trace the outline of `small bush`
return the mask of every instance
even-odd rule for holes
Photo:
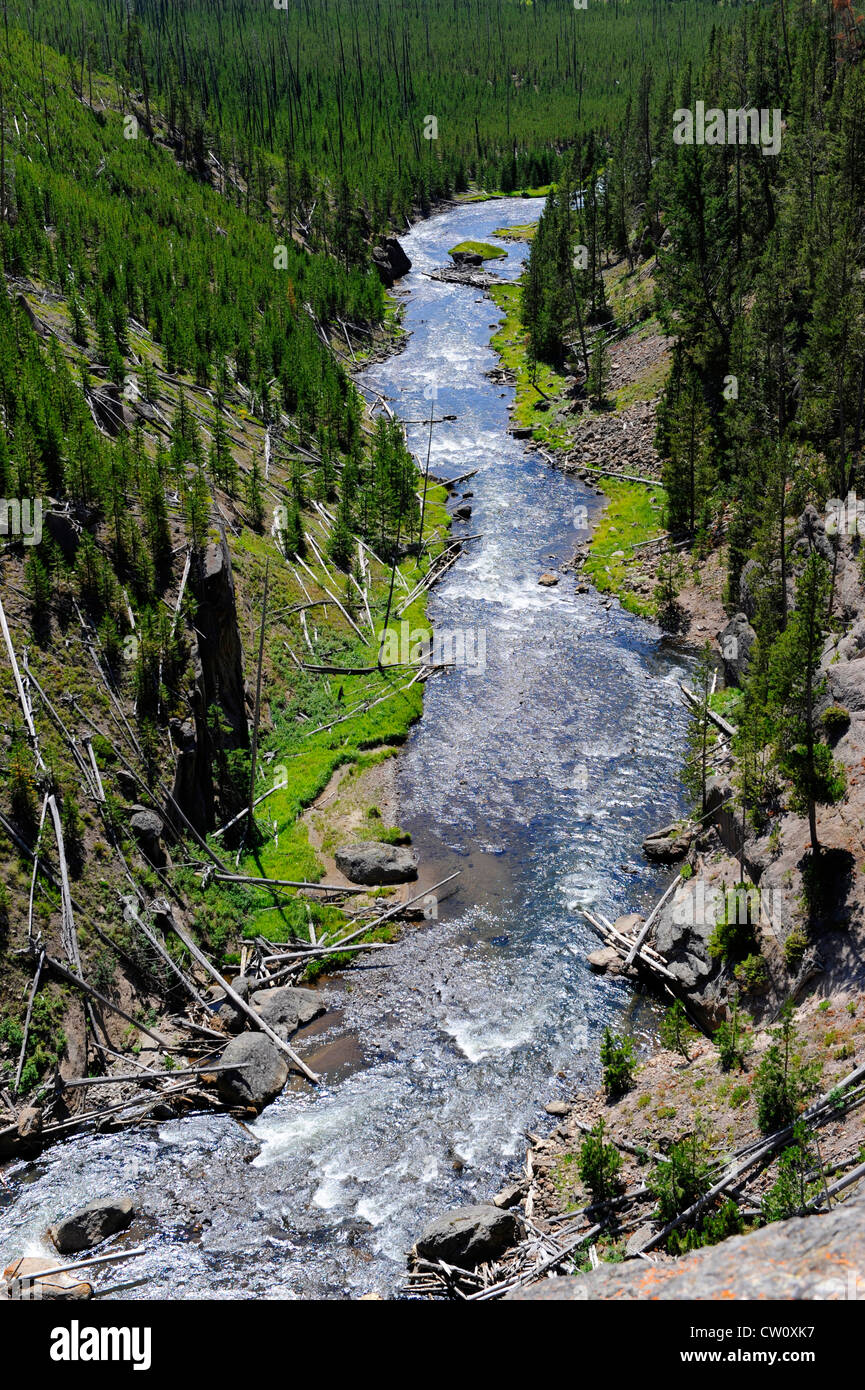
[[[725,904],[723,916],[716,925],[709,942],[709,952],[714,959],[721,958],[725,963],[736,964],[755,952],[758,948],[755,924],[755,901],[759,901],[758,892],[753,885],[740,883],[725,893]]]
[[[793,1055],[796,1034],[794,1029],[792,1005],[788,1002],[782,1010],[780,1027],[771,1033],[774,1040],[767,1050],[757,1070],[754,1082],[758,1122],[763,1133],[770,1133],[792,1124],[798,1114],[803,1097],[813,1089],[816,1079],[815,1067],[802,1065]]]
[[[605,1124],[602,1118],[584,1138],[579,1155],[579,1177],[596,1202],[607,1200],[617,1195],[621,1187],[620,1171],[622,1164],[622,1158],[615,1145],[604,1141]]]
[[[670,1008],[666,1011],[660,1027],[660,1034],[662,1042],[668,1050],[677,1052],[687,1060],[690,1059],[689,1043],[695,1033],[690,1024],[681,1001],[676,1000]]]
[[[824,712],[822,721],[828,739],[833,740],[841,737],[848,730],[850,723],[850,712],[841,705],[832,705]]]
[[[762,954],[752,953],[745,958],[735,969],[735,977],[745,990],[751,993],[760,993],[765,991],[768,987],[769,982],[768,967]]]
[[[785,964],[790,971],[797,971],[800,967],[809,943],[808,935],[802,927],[794,927],[785,940],[783,949]]]
[[[695,1134],[673,1144],[667,1160],[657,1163],[646,1181],[657,1202],[659,1219],[665,1224],[679,1216],[708,1191],[711,1185],[711,1167],[707,1161],[699,1138]]]
[[[603,1083],[608,1100],[615,1100],[624,1095],[632,1087],[636,1062],[635,1048],[632,1039],[614,1034],[610,1028],[606,1026],[600,1049],[600,1058],[603,1069]]]

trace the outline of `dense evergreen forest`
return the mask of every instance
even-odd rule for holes
[[[222,166],[241,169],[246,207],[261,211],[276,184],[283,218],[349,260],[363,254],[362,230],[402,224],[415,205],[426,211],[431,201],[474,184],[505,192],[548,185],[558,171],[561,154],[581,131],[609,128],[629,94],[636,100],[648,69],[660,83],[702,54],[709,25],[728,28],[738,8],[708,0],[617,0],[580,9],[564,0],[410,0],[330,0],[324,5],[266,0],[133,0],[64,0],[63,6],[39,0],[26,8],[30,31],[67,56],[70,81],[83,90],[91,68],[113,75],[120,89],[139,95],[147,112],[161,108],[190,168],[204,169],[206,149],[214,150]]]
[[[819,847],[814,806],[838,800],[844,781],[814,717],[813,690],[823,642],[834,626],[832,555],[816,555],[791,592],[794,520],[810,502],[819,510],[862,485],[861,456],[865,418],[865,248],[862,207],[865,194],[865,79],[861,22],[847,7],[800,7],[751,13],[730,34],[715,33],[703,63],[685,66],[674,83],[654,87],[645,105],[632,105],[607,141],[590,139],[569,157],[557,193],[550,198],[532,252],[522,310],[534,359],[574,367],[593,401],[604,399],[605,337],[613,316],[604,296],[603,268],[623,257],[631,268],[654,255],[652,300],[642,310],[655,313],[674,342],[671,370],[659,411],[657,445],[663,459],[667,525],[698,556],[723,543],[727,568],[726,603],[735,612],[745,569],[757,638],[740,723],[742,797],[758,820],[777,802],[779,771],[811,822],[812,843]],[[784,118],[780,153],[767,157],[757,144],[675,145],[673,112],[701,101],[710,109],[777,108]]]

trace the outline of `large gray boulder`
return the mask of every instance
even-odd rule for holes
[[[507,1299],[557,1301],[622,1299],[669,1300],[865,1300],[865,1196],[837,1205],[830,1213],[773,1223],[765,1228],[676,1259],[653,1264],[633,1259],[617,1265],[605,1263],[584,1276],[547,1279],[507,1295]]]
[[[461,1268],[470,1269],[486,1261],[497,1258],[518,1241],[522,1233],[522,1223],[513,1211],[499,1208],[491,1203],[458,1208],[438,1218],[427,1226],[415,1246],[416,1256],[432,1261],[442,1260]]]
[[[827,686],[834,702],[844,707],[851,713],[865,712],[865,656],[859,656],[852,660],[830,665],[827,672]]]
[[[247,1032],[231,1039],[222,1056],[220,1065],[236,1069],[219,1072],[217,1085],[220,1096],[230,1105],[249,1107],[260,1111],[280,1094],[289,1076],[289,1067],[285,1056],[265,1034],[258,1032]]]
[[[726,680],[731,684],[740,685],[747,674],[752,656],[752,650],[756,641],[756,634],[745,613],[740,612],[734,615],[718,635],[718,639],[724,666]]]
[[[134,1204],[128,1196],[116,1198],[105,1198],[94,1201],[50,1229],[51,1237],[60,1254],[71,1254],[92,1248],[110,1236],[128,1227],[134,1217]]]
[[[249,1002],[267,1025],[279,1036],[287,1040],[299,1029],[326,1012],[327,1006],[322,995],[315,990],[287,986],[254,992]]]
[[[812,550],[816,550],[821,557],[831,564],[835,553],[833,544],[826,532],[824,520],[813,503],[808,503],[799,518],[797,525],[798,538],[794,544],[794,551],[806,556]]]
[[[154,811],[136,805],[130,820],[130,827],[143,854],[156,867],[163,867],[167,861],[161,838],[164,831],[164,824],[160,816]]]
[[[409,848],[372,841],[340,848],[334,853],[337,867],[351,882],[363,885],[379,885],[400,883],[415,879],[417,875],[418,859],[416,853]]]
[[[372,260],[383,284],[388,288],[411,269],[411,262],[398,240],[391,236],[385,238],[382,243],[374,248],[372,252]]]

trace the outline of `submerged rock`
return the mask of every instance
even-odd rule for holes
[[[458,1208],[438,1218],[427,1226],[415,1246],[417,1257],[433,1261],[444,1260],[461,1268],[471,1268],[501,1255],[519,1239],[522,1233],[522,1223],[512,1211],[492,1204],[483,1204]]]
[[[70,1254],[89,1249],[129,1226],[134,1216],[134,1206],[130,1197],[105,1198],[94,1201],[50,1229],[51,1238],[61,1254]]]
[[[335,860],[337,867],[351,882],[363,885],[379,885],[405,882],[417,878],[418,858],[414,851],[404,847],[373,841],[340,848],[335,851]]]

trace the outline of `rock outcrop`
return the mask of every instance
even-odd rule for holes
[[[724,665],[725,678],[729,684],[741,685],[751,663],[753,647],[756,641],[756,634],[745,613],[741,612],[734,615],[718,635],[718,640]]]
[[[584,1276],[547,1279],[508,1295],[508,1299],[555,1301],[618,1299],[683,1300],[865,1300],[865,1194],[824,1214],[778,1222],[743,1237],[735,1237],[690,1255],[654,1265],[641,1261],[627,1261],[618,1265],[604,1264]]]
[[[411,262],[398,240],[391,236],[386,238],[380,245],[373,248],[372,255],[372,261],[384,285],[389,288],[411,269]]]

